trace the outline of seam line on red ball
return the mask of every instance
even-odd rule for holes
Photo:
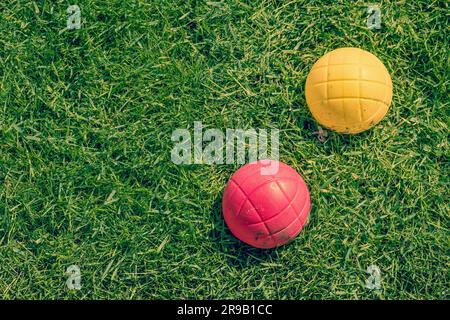
[[[301,223],[300,219],[304,214],[303,210],[304,211],[308,204],[308,200],[307,198],[302,208],[299,213],[300,214],[296,214],[296,217],[289,225],[282,229],[272,234],[275,235],[287,229],[296,222],[300,220],[301,226],[302,229],[304,225],[305,224]],[[282,188],[279,186],[281,190],[285,197],[286,197]],[[289,204],[289,206],[295,210],[295,208]]]
[[[308,199],[306,198],[305,202],[303,205],[302,209],[296,215],[296,217],[289,225],[282,229],[274,233],[275,234],[276,234],[288,228],[294,223],[297,221],[299,221],[301,216],[303,216],[304,212],[303,212],[306,207],[308,203]],[[297,211],[295,207],[293,205],[293,200],[297,197],[298,191],[300,188],[301,187],[297,187],[297,189],[296,193],[291,201],[288,205],[290,207],[296,211]],[[282,193],[289,202],[289,199],[283,189],[279,184],[280,183],[276,182]],[[303,222],[301,227],[303,227]]]
[[[298,181],[297,180],[297,179],[286,177],[273,177],[275,178],[271,178],[271,180],[266,181],[255,187],[248,195],[250,196],[260,188],[270,183],[275,182],[281,179],[286,180]]]
[[[237,212],[236,218],[238,218],[241,214],[243,208],[247,200],[248,199],[245,199],[240,206],[239,210]],[[237,185],[237,184],[233,179],[229,180],[239,188],[234,189],[237,190],[238,190],[243,193],[243,192],[239,185]],[[235,190],[232,194],[234,195],[235,191],[236,192]],[[232,197],[231,195],[230,198]]]
[[[277,180],[272,181],[275,182],[280,190],[283,194],[286,199],[287,199],[288,203],[285,207],[273,216],[265,220],[266,223],[274,219],[284,212],[284,211],[290,207],[294,209],[295,212],[295,208],[292,205],[294,200],[297,196],[300,189],[297,185],[295,196],[290,200],[289,199],[284,192],[284,191],[280,186]],[[248,226],[252,226],[262,223],[260,222],[256,222],[258,223],[249,224]],[[296,179],[292,179],[290,180],[294,180]],[[298,216],[297,213],[296,216]]]
[[[248,197],[251,197],[254,192],[255,192],[262,187],[273,182],[278,181],[278,179],[288,180],[297,181],[296,179],[287,177],[274,177],[269,180],[264,182],[257,186],[251,191],[248,193]],[[236,218],[240,216],[242,212],[241,212],[244,205],[245,205],[245,200],[237,212]],[[234,184],[237,184],[234,180],[230,179]],[[287,206],[280,211],[280,212],[285,210],[287,207]],[[270,218],[265,221],[272,219],[273,217]]]
[[[275,244],[276,243],[275,239],[273,237],[268,227],[265,222],[262,218],[259,212],[247,194],[237,182],[232,178],[231,177],[231,181],[233,181],[245,196],[246,198],[252,206],[262,223],[265,228],[268,235],[272,240]]]
[[[293,206],[293,202],[299,193],[301,188],[297,186],[295,195],[290,201],[281,185],[280,185],[278,180],[274,179],[269,182],[275,182],[282,193],[288,202],[288,205],[279,212],[273,216],[268,219],[264,220],[260,216],[258,211],[250,200],[249,201],[253,208],[257,213],[261,221],[254,223],[246,225],[248,226],[254,226],[260,224],[264,224],[271,237],[275,241],[273,237],[274,236],[287,229],[291,226],[296,222],[300,220],[305,214],[305,209],[308,205],[308,199],[306,198],[300,210]],[[274,219],[284,212],[289,207],[296,212],[295,218],[289,225],[282,229],[272,233],[268,227],[266,223]],[[243,194],[248,198],[247,194],[243,191],[241,187],[233,180],[231,181],[237,185]],[[238,216],[242,213],[238,210]],[[305,225],[301,222],[301,228]],[[245,200],[244,203],[241,207],[242,208],[245,203]],[[290,180],[295,180],[294,178]],[[261,185],[268,184],[265,183]]]

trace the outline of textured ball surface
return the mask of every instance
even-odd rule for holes
[[[312,68],[306,80],[306,100],[313,117],[322,125],[333,130],[344,133],[357,133],[367,130],[379,122],[387,112],[392,100],[392,82],[388,71],[381,61],[371,53],[357,48],[340,48],[326,54],[317,61]]]
[[[225,221],[233,234],[242,241],[257,248],[270,248],[285,244],[297,236],[307,221],[310,209],[310,197],[308,189],[301,176],[292,168],[284,163],[271,160],[271,163],[259,161],[250,163],[242,167],[232,176],[225,189],[222,201],[222,208]],[[261,174],[261,169],[274,164],[278,164],[278,172],[268,175]]]

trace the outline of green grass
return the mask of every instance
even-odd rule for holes
[[[383,28],[374,32],[366,28],[366,1],[228,1],[224,2],[139,0],[22,1],[10,0],[0,2],[0,298],[5,299],[99,299],[247,298],[284,299],[449,299],[449,253],[448,128],[449,22],[447,1],[380,1]],[[242,244],[232,236],[222,220],[220,200],[226,182],[239,165],[175,165],[170,161],[171,135],[174,128],[192,128],[195,120],[211,128],[280,128],[280,159],[301,172],[310,189],[313,206],[308,224],[293,243],[265,252]],[[304,85],[310,66],[325,53],[342,46],[356,46],[374,53],[386,64],[394,84],[394,101],[384,121],[363,134],[349,136],[331,132],[324,144],[313,134],[318,128],[305,104]],[[372,291],[365,288],[366,268],[373,263],[381,268],[382,290]],[[75,264],[82,269],[82,290],[67,290],[65,268]],[[67,6],[77,3],[81,7],[82,29],[66,31]]]

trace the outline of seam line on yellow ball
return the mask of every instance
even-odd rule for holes
[[[338,97],[336,98],[331,98],[325,99],[318,101],[316,101],[316,103],[325,101],[329,101],[346,100],[353,100],[357,99],[370,101],[379,102],[384,104],[387,105],[387,104],[385,101],[378,99],[364,97]]]
[[[361,122],[359,126],[357,127],[362,127],[360,126],[368,123],[378,116],[382,111],[387,112],[388,106],[387,104],[381,101],[379,101],[375,100],[376,103],[381,103],[387,108],[383,109],[379,109],[375,114],[371,115],[371,117]],[[311,105],[313,106],[317,104],[327,100],[322,100],[317,102],[313,104]],[[360,99],[364,100],[375,101],[373,100],[371,99],[357,98]],[[337,125],[344,126],[345,126],[345,124],[341,124],[343,123]],[[316,118],[316,116],[314,115],[312,116]],[[337,98],[335,99],[339,99],[341,98]],[[329,126],[328,128],[330,128]]]
[[[326,70],[326,81],[327,85],[326,86],[326,91],[325,96],[328,100],[328,85],[329,87],[328,78],[329,78],[328,75],[328,70],[329,70],[328,66],[331,54],[331,53],[327,55]]]
[[[312,67],[311,71],[330,66],[354,66],[354,63],[347,63],[343,64],[335,64],[327,65],[313,66],[313,69]],[[376,64],[371,65],[367,64],[363,64],[360,66],[369,67],[378,68],[381,66],[379,65],[374,65]]]
[[[363,122],[363,123],[367,123],[371,121],[375,118],[383,111],[386,113],[387,112],[387,108],[385,109],[380,108],[380,109],[377,110],[375,114],[374,114],[368,119]],[[384,105],[387,107],[387,106],[385,103]]]
[[[361,67],[361,56],[363,51],[359,51],[358,56],[358,97],[361,97],[361,77],[362,79],[361,72],[362,68]],[[358,113],[359,122],[362,122],[362,114],[361,99],[358,99],[358,103],[359,115]]]
[[[335,79],[333,80],[323,81],[314,83],[314,84],[310,86],[314,87],[322,84],[329,83],[346,81],[356,81],[374,83],[384,85],[389,88],[391,88],[389,85],[384,82],[375,80],[361,79]],[[386,79],[386,76],[385,77]]]
[[[345,106],[345,99],[339,99],[339,101],[343,115],[343,119],[345,126],[346,128],[347,126],[347,114]],[[330,101],[335,101],[332,99],[327,99],[328,103]],[[341,86],[341,91],[343,91],[343,89]]]
[[[387,76],[388,78],[389,73],[386,67],[386,72],[384,73],[384,77],[386,84],[385,84],[389,89],[388,81],[389,83]],[[387,95],[388,97],[389,92],[387,89],[385,92],[385,96],[383,100],[386,101]],[[393,88],[390,89],[393,90]],[[387,106],[387,103],[386,104]]]

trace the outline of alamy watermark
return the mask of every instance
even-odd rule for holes
[[[67,9],[67,14],[69,15],[67,21],[67,28],[68,30],[81,29],[81,10],[79,6],[77,5],[70,5]]]
[[[279,160],[279,129],[270,129],[269,133],[267,129],[227,129],[223,131],[219,129],[209,129],[203,130],[203,123],[195,120],[194,125],[193,134],[187,129],[177,129],[172,133],[171,140],[176,143],[171,152],[171,159],[174,164],[242,164],[246,163],[246,156],[248,152],[248,162],[271,159],[274,160]],[[277,163],[267,161],[272,164],[262,169],[260,173],[268,175],[276,173],[278,169]]]
[[[369,5],[367,9],[368,16],[367,21],[367,25],[368,29],[372,30],[375,29],[381,29],[381,11],[378,5]]]
[[[67,281],[66,279],[66,284],[69,290],[80,290],[81,288],[81,274],[80,267],[77,265],[72,265],[67,268],[66,273],[68,276]]]
[[[380,290],[381,288],[381,272],[379,267],[375,265],[371,265],[367,268],[366,272],[371,275],[366,279],[366,288],[372,290]]]

